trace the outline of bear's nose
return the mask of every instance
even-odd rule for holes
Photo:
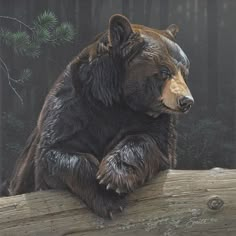
[[[178,101],[179,107],[182,112],[187,112],[192,106],[194,102],[194,101],[193,97],[189,96],[185,96],[181,97]]]

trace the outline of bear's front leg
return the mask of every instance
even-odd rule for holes
[[[93,155],[86,153],[66,153],[59,150],[49,150],[42,152],[39,159],[36,163],[36,190],[44,189],[49,188],[66,188],[77,195],[85,202],[87,206],[91,209],[97,214],[103,217],[112,217],[113,212],[121,211],[125,205],[125,201],[124,197],[120,196],[112,191],[107,191],[104,186],[100,186],[97,181],[96,176],[98,169],[99,162]]]
[[[107,154],[103,159],[101,163],[97,174],[97,178],[100,184],[106,185],[106,188],[115,190],[118,193],[128,192],[132,191],[139,186],[149,179],[157,173],[160,167],[161,161],[164,158],[155,141],[151,136],[144,134],[142,135],[132,135],[128,136],[116,145],[116,147]]]

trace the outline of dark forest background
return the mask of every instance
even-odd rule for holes
[[[181,28],[177,36],[177,41],[189,57],[191,64],[189,80],[189,86],[195,99],[195,104],[187,116],[181,116],[178,123],[178,168],[185,169],[206,169],[214,167],[236,168],[236,89],[236,32],[235,28],[236,18],[236,1],[232,0],[105,0],[20,0],[0,0],[0,16],[16,17],[27,24],[32,24],[33,19],[46,10],[53,11],[60,21],[69,22],[74,26],[76,33],[73,42],[65,44],[59,47],[49,47],[45,45],[39,58],[32,59],[25,56],[16,55],[12,49],[2,44],[0,46],[0,56],[9,67],[11,75],[17,76],[22,69],[28,67],[32,69],[31,78],[23,84],[15,85],[18,92],[23,98],[23,106],[10,87],[6,75],[0,70],[0,110],[1,114],[0,131],[0,174],[3,179],[11,173],[14,163],[27,138],[34,126],[46,95],[52,84],[68,63],[95,35],[107,28],[109,18],[112,14],[119,13],[126,15],[132,23],[137,23],[164,30],[169,24],[175,23]],[[11,27],[11,23],[0,18],[0,27]]]

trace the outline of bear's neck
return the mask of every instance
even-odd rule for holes
[[[169,162],[169,168],[175,168],[176,164],[176,143],[177,139],[176,126],[177,116],[173,114],[161,114],[157,119],[158,131],[159,129],[158,136],[158,140],[157,140],[159,147],[161,151],[168,160]],[[162,169],[166,169],[165,164]]]
[[[96,100],[102,103],[107,106],[111,106],[115,102],[119,102],[122,95],[122,85],[124,78],[124,67],[121,62],[117,61],[113,58],[108,55],[103,55],[93,60],[92,62],[82,65],[79,76],[81,81],[82,88],[82,92],[84,97],[91,97],[91,100]]]

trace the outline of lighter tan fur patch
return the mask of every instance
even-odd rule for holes
[[[187,96],[192,97],[191,93],[186,83],[185,82],[180,70],[178,70],[177,74],[172,77],[172,78],[167,80],[164,85],[163,87],[162,94],[162,101],[164,104],[166,106],[171,109],[175,110],[179,110],[179,106],[178,102],[181,97]]]

